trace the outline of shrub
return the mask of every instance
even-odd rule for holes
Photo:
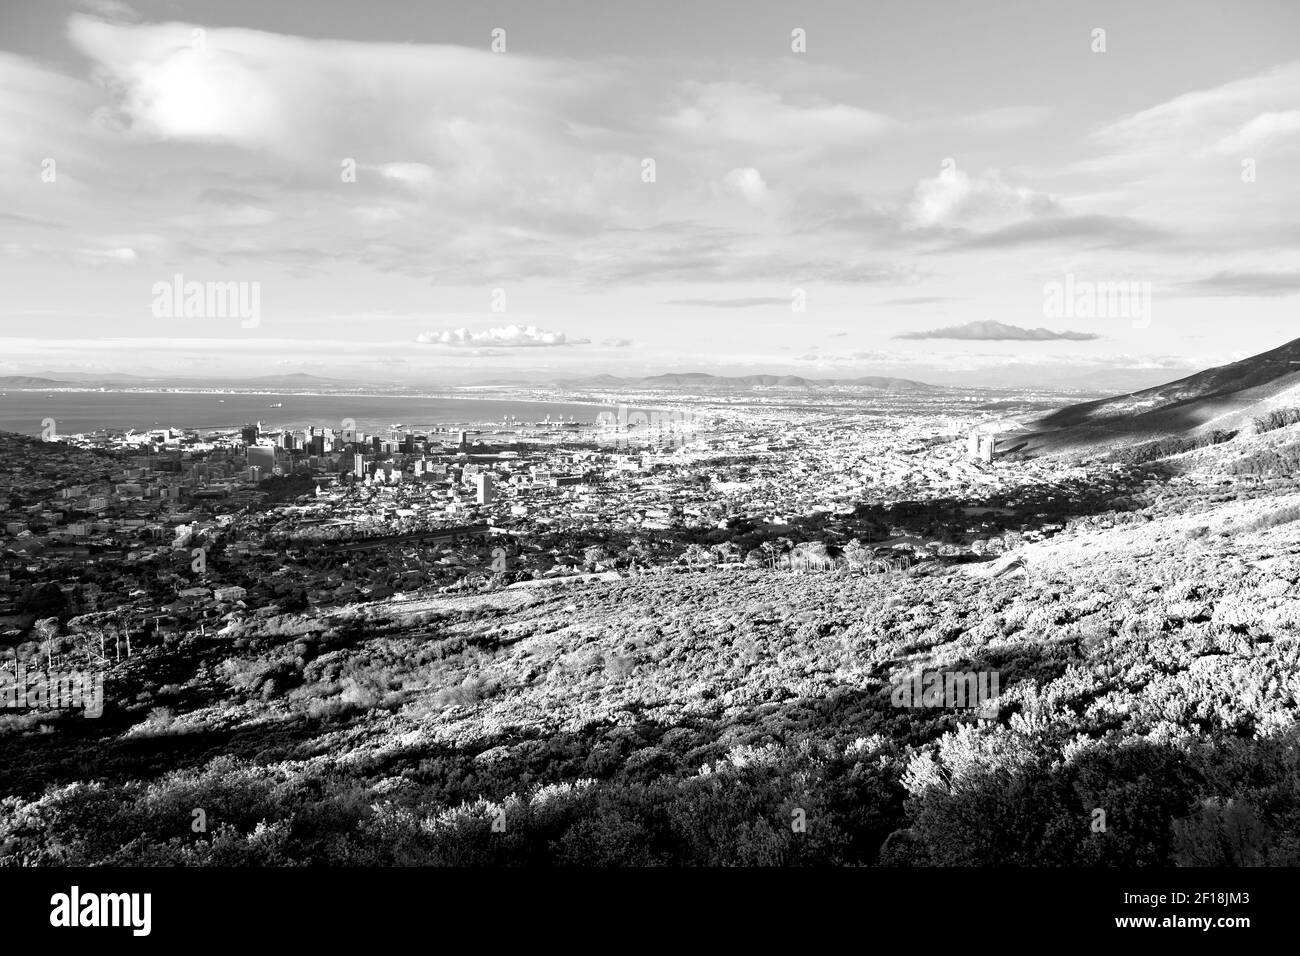
[[[1257,435],[1281,428],[1300,423],[1300,408],[1293,407],[1273,410],[1264,415],[1254,419],[1254,428]]]
[[[1232,463],[1228,470],[1234,475],[1252,477],[1265,477],[1271,475],[1289,475],[1300,471],[1300,442],[1275,449],[1267,449],[1243,457]]]
[[[1249,802],[1241,800],[1209,798],[1191,816],[1174,821],[1174,862],[1180,866],[1248,866],[1265,864],[1271,835]]]
[[[1300,504],[1294,504],[1246,521],[1234,527],[1234,531],[1240,533],[1249,533],[1263,530],[1300,520]]]

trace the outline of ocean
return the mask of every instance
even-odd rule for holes
[[[608,406],[489,398],[433,398],[427,397],[283,394],[239,394],[118,391],[6,391],[0,392],[0,429],[39,437],[45,419],[54,418],[57,434],[73,434],[113,427],[143,430],[158,427],[209,429],[232,428],[260,421],[267,429],[313,425],[343,428],[344,419],[354,419],[356,429],[369,432],[385,431],[397,424],[417,430],[434,426],[502,424],[504,415],[516,418],[520,422],[562,421],[592,422]]]

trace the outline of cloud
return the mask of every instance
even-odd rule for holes
[[[646,241],[615,257],[607,253],[586,267],[586,278],[598,288],[613,284],[678,282],[761,283],[770,285],[774,276],[787,278],[792,288],[811,282],[859,284],[915,281],[918,271],[910,265],[864,260],[858,250],[839,247],[822,250],[790,247],[789,243],[771,243],[761,236],[725,238],[705,229],[695,238],[645,236]],[[679,299],[677,304],[709,305],[708,300],[690,303]]]
[[[1289,62],[1265,72],[1207,89],[1187,93],[1101,126],[1090,134],[1086,143],[1101,152],[1076,164],[1075,170],[1091,174],[1134,177],[1142,188],[1137,198],[1148,201],[1152,187],[1178,188],[1185,192],[1202,191],[1221,181],[1223,156],[1250,157],[1257,151],[1278,148],[1278,141],[1295,137],[1300,119],[1295,106],[1300,83],[1300,61]],[[1198,201],[1195,220],[1204,224],[1208,210]],[[1293,142],[1282,143],[1293,151]]]
[[[382,177],[406,186],[415,187],[432,185],[435,181],[435,170],[426,164],[415,162],[393,162],[373,167]]]
[[[667,304],[678,306],[700,307],[726,309],[745,308],[774,305],[789,306],[792,300],[788,297],[745,297],[743,298],[726,298],[722,299],[712,298],[693,298],[668,300]]]
[[[788,102],[777,91],[739,82],[691,82],[682,85],[688,103],[661,121],[668,131],[694,139],[703,139],[716,143],[721,141],[803,154],[836,146],[859,146],[865,139],[873,139],[899,126],[892,118],[867,110],[822,99],[808,100],[800,104]]]
[[[1059,203],[1052,196],[1004,183],[995,170],[974,179],[962,169],[954,167],[943,171],[933,178],[922,180],[916,187],[912,203],[907,211],[906,223],[914,228],[994,225],[1059,212]]]
[[[607,338],[600,341],[601,346],[616,348],[625,348],[634,345],[633,340],[625,338]]]
[[[1095,142],[1113,148],[1169,149],[1188,144],[1204,145],[1208,133],[1216,129],[1237,129],[1248,118],[1294,106],[1296,91],[1300,86],[1300,60],[1274,67],[1264,73],[1234,81],[1213,88],[1184,94],[1101,127],[1091,135]]]
[[[1300,132],[1300,109],[1281,112],[1265,112],[1241,126],[1238,130],[1220,140],[1215,146],[1213,151],[1221,154],[1238,156],[1247,155],[1281,138]]]
[[[11,223],[32,227],[62,229],[66,228],[65,224],[24,215],[0,211],[0,222]]]
[[[138,21],[140,15],[128,4],[119,0],[77,0],[77,6],[89,12],[106,19]]]
[[[941,302],[952,301],[952,297],[942,296],[916,296],[912,297],[903,297],[895,298],[876,303],[877,307],[890,306],[906,306],[932,304]]]
[[[198,202],[228,207],[259,206],[266,204],[264,200],[252,194],[238,190],[223,188],[206,188],[196,196]]]
[[[540,134],[553,108],[580,98],[579,82],[598,79],[597,68],[520,56],[497,56],[484,48],[310,39],[245,29],[205,28],[183,23],[127,25],[75,14],[68,21],[68,36],[77,50],[94,61],[112,99],[103,119],[135,139],[222,143],[316,168],[325,156],[335,165],[345,157],[424,154],[435,157],[434,167],[449,166],[452,181],[468,172],[492,180],[506,161],[526,169],[531,145],[554,136]],[[408,184],[424,164],[398,161],[379,164],[379,175]]]
[[[1234,297],[1270,297],[1290,295],[1300,292],[1300,272],[1230,272],[1224,271],[1201,279],[1180,283],[1178,287],[1194,295]]]
[[[1012,224],[981,234],[968,235],[955,240],[949,248],[1004,248],[1062,241],[1085,241],[1094,247],[1121,248],[1135,244],[1146,244],[1169,236],[1165,231],[1124,216],[1094,215],[1051,215]]]
[[[99,182],[97,209],[124,214],[129,196],[146,188],[164,191],[183,179],[175,160],[183,144],[195,178],[213,188],[272,196],[276,215],[218,194],[203,202],[231,209],[228,215],[203,217],[220,226],[272,226],[255,232],[202,228],[171,215],[173,254],[302,272],[352,262],[369,271],[417,277],[439,284],[483,283],[507,274],[521,280],[558,277],[590,287],[665,282],[745,281],[776,274],[786,281],[875,282],[898,269],[861,261],[861,251],[830,241],[788,243],[789,224],[774,217],[766,228],[738,227],[739,203],[765,207],[774,199],[767,171],[832,149],[848,153],[902,126],[877,113],[813,95],[797,70],[755,73],[757,82],[703,82],[623,58],[549,58],[520,52],[500,57],[486,47],[328,39],[183,23],[127,24],[73,14],[66,26],[71,46],[89,60],[96,82],[72,84],[90,108],[70,109],[74,127],[89,130],[141,180]],[[642,157],[658,156],[660,180],[649,190],[641,180]],[[850,174],[847,161],[828,164],[828,179]],[[160,207],[178,209],[177,195],[158,195]],[[672,231],[685,220],[688,234]]]
[[[121,265],[128,265],[136,263],[139,257],[135,249],[128,247],[107,247],[105,248],[79,248],[71,251],[71,260],[81,264],[93,266],[116,264]]]
[[[767,197],[767,186],[758,170],[753,168],[736,168],[727,173],[723,180],[727,189],[739,195],[752,205],[759,206]]]
[[[1068,331],[1056,331],[1043,328],[1028,329],[991,320],[971,322],[963,325],[901,334],[894,337],[898,339],[925,340],[936,339],[976,341],[1087,341],[1099,339],[1099,334]]]
[[[457,347],[556,347],[589,344],[588,339],[569,339],[564,333],[545,330],[533,325],[523,326],[512,324],[477,332],[462,327],[452,330],[422,332],[416,338],[416,343]]]
[[[692,320],[710,319],[709,348],[727,353],[743,340],[716,328],[768,314],[774,330],[794,288],[807,288],[819,339],[880,307],[932,307],[911,328],[1002,313],[994,303],[1018,274],[1073,271],[1151,276],[1186,294],[1282,294],[1292,288],[1251,272],[1295,265],[1281,253],[1300,248],[1283,148],[1297,145],[1296,70],[1119,119],[1107,139],[1059,116],[1047,130],[1048,109],[1013,104],[1054,91],[1019,87],[961,110],[921,80],[903,100],[881,89],[872,60],[846,60],[838,77],[799,57],[657,53],[590,44],[573,56],[537,55],[522,42],[500,57],[467,35],[463,45],[330,39],[304,21],[296,35],[213,25],[198,49],[189,23],[128,24],[72,15],[65,50],[39,46],[40,60],[0,52],[0,128],[11,134],[0,156],[0,253],[7,295],[19,308],[46,302],[112,310],[129,326],[136,311],[121,273],[243,275],[279,283],[276,302],[326,331],[347,321],[318,315],[359,304],[403,310],[407,337],[428,327],[418,361],[480,368],[474,350],[504,349],[510,362],[589,362],[596,348],[529,350],[573,342],[494,338],[481,328],[510,321],[567,324],[601,343],[602,359],[631,361],[620,336],[636,336],[637,354],[692,349]],[[454,291],[440,300],[470,302],[500,283],[534,285],[542,302],[574,295],[571,311],[501,315],[424,312],[430,284]],[[1166,131],[1179,152],[1131,175],[1081,176],[1081,161],[1140,153]],[[1139,85],[1097,87],[1087,114],[1105,118],[1155,102]],[[1200,155],[1216,148],[1261,148],[1258,184],[1243,184],[1234,157]],[[871,347],[903,328],[854,330],[853,346]],[[40,184],[37,171],[46,156],[58,158],[58,184]],[[86,286],[60,279],[87,261],[99,263]],[[1193,59],[1187,76],[1221,76],[1223,67]],[[922,180],[950,153],[960,161],[949,175]],[[656,157],[658,181],[642,181],[642,157]],[[355,160],[356,181],[340,177],[340,162]],[[790,332],[760,332],[762,348]],[[158,235],[155,243],[137,236],[142,222]]]

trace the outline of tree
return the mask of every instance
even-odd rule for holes
[[[713,555],[709,550],[697,543],[693,543],[688,546],[683,555],[683,558],[689,566],[693,569],[701,564],[705,564],[712,563]]]
[[[18,601],[18,608],[21,613],[34,615],[39,618],[65,616],[68,611],[67,600],[61,589],[54,582],[47,582],[36,586],[28,585],[22,593]]]
[[[872,559],[872,552],[862,544],[858,538],[853,538],[844,546],[843,555],[850,569],[857,570],[864,570]]]

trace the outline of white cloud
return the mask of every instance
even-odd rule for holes
[[[767,196],[767,185],[758,170],[751,168],[736,168],[727,173],[723,181],[727,189],[739,195],[752,205],[756,206],[761,205]]]
[[[778,92],[738,82],[686,83],[690,102],[665,119],[662,124],[670,131],[711,142],[733,142],[780,151],[815,149],[834,146],[859,145],[897,127],[896,122],[884,115],[849,105],[818,100],[799,105],[785,101]]]
[[[434,183],[436,175],[434,169],[426,164],[415,162],[394,162],[373,167],[385,178],[409,186],[427,186]]]
[[[133,264],[139,259],[135,250],[129,247],[116,247],[101,249],[85,248],[77,250],[77,256],[84,262],[90,264]]]
[[[996,226],[1058,211],[1058,203],[1053,197],[1024,187],[1014,187],[1003,182],[995,170],[974,179],[962,169],[954,167],[918,184],[907,217],[908,224],[917,227]]]
[[[477,332],[462,327],[452,330],[422,332],[416,338],[417,343],[458,347],[479,347],[486,346],[509,347],[552,347],[587,344],[588,339],[570,339],[563,333],[543,329],[533,325],[523,326],[513,324]]]
[[[1249,155],[1275,141],[1300,131],[1300,109],[1281,112],[1269,112],[1263,113],[1243,125],[1235,132],[1226,136],[1216,144],[1213,151],[1221,154],[1237,156]]]
[[[380,224],[398,221],[403,217],[399,211],[390,207],[382,206],[360,206],[353,209],[353,213],[359,219],[368,224]]]
[[[1263,112],[1280,110],[1293,106],[1300,91],[1300,60],[1274,68],[1267,72],[1211,88],[1182,95],[1104,126],[1094,133],[1094,140],[1105,146],[1161,146],[1167,148],[1186,143],[1203,144],[1213,132],[1234,128]]]
[[[422,152],[458,169],[518,157],[519,166],[537,158],[527,147],[539,140],[551,106],[575,95],[580,81],[595,78],[579,64],[559,64],[522,56],[497,57],[486,48],[308,39],[245,29],[206,28],[184,23],[129,25],[74,14],[69,20],[68,35],[75,47],[94,61],[111,94],[113,123],[139,138],[226,143],[314,166],[352,157]],[[418,163],[389,163],[380,174],[407,182]]]

